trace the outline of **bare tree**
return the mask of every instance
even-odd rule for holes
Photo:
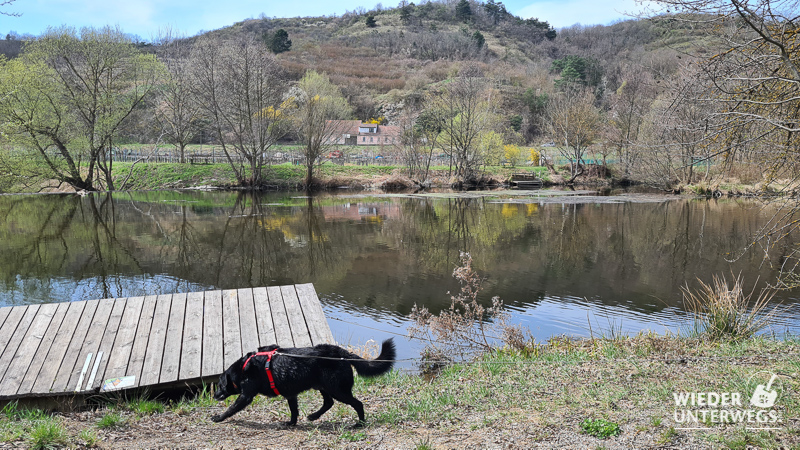
[[[452,79],[438,91],[433,93],[429,101],[429,115],[436,120],[435,126],[444,135],[439,139],[442,145],[450,155],[455,165],[457,182],[458,186],[474,184],[478,181],[478,171],[483,162],[480,144],[482,134],[490,130],[494,124],[494,115],[492,109],[492,92],[486,79],[481,74],[467,67],[457,78]]]
[[[195,136],[199,130],[198,123],[201,117],[201,108],[194,95],[189,63],[191,50],[188,40],[167,30],[157,41],[157,54],[160,60],[167,67],[166,78],[160,89],[155,108],[156,117],[161,123],[163,128],[167,133],[168,139],[175,145],[181,163],[185,163],[185,148]]]
[[[9,6],[13,4],[16,0],[3,0],[1,1],[0,2],[0,8],[4,8]],[[21,13],[16,13],[0,10],[0,15],[10,16],[13,17],[17,17],[21,16]]]
[[[267,52],[263,44],[250,37],[242,37],[235,40],[226,41],[216,37],[207,37],[194,45],[192,61],[193,83],[196,95],[241,186],[260,187],[264,180],[262,172],[271,159],[271,148],[287,131],[288,122],[282,99],[286,86],[285,74],[273,56]]]
[[[335,144],[338,136],[345,131],[338,120],[348,117],[351,111],[350,107],[338,87],[331,83],[327,76],[318,73],[314,71],[308,71],[305,75],[290,92],[290,98],[286,101],[293,104],[292,118],[296,133],[303,146],[303,154],[307,171],[305,181],[305,189],[311,189],[313,185],[313,170],[317,161],[327,148]]]
[[[764,155],[769,151],[770,157],[760,158],[759,162],[767,164],[767,182],[786,176],[794,178],[800,174],[793,162],[797,157],[800,122],[797,113],[800,109],[800,49],[798,45],[797,30],[800,26],[799,3],[795,0],[659,0],[659,4],[670,11],[687,12],[692,14],[676,16],[675,20],[690,21],[700,29],[707,30],[709,39],[703,42],[705,47],[716,52],[710,58],[703,48],[698,50],[695,61],[698,71],[692,84],[698,86],[693,97],[686,100],[705,105],[702,109],[706,111],[704,137],[711,155],[729,157],[740,151],[753,155],[754,148]]]
[[[607,131],[606,135],[611,148],[617,156],[623,178],[630,178],[634,167],[640,154],[637,148],[641,131],[648,113],[656,95],[655,83],[650,73],[639,65],[628,65],[622,69],[620,77],[622,81],[620,87],[610,97],[610,107]]]
[[[570,161],[570,169],[571,175],[566,184],[572,184],[576,178],[584,173],[584,155],[589,146],[595,142],[599,135],[600,112],[594,105],[594,94],[589,90],[580,89],[576,87],[571,87],[562,92],[554,95],[551,99],[547,110],[550,134],[562,156]]]
[[[440,147],[439,142],[441,130],[438,126],[436,118],[431,116],[429,111],[420,111],[419,108],[406,107],[397,120],[398,126],[402,129],[400,140],[397,144],[398,151],[407,166],[409,177],[420,186],[426,186],[434,153]]]

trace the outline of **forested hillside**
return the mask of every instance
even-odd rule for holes
[[[552,64],[559,59],[577,62],[580,82],[597,90],[598,100],[602,101],[606,92],[614,93],[624,81],[623,71],[633,64],[644,66],[655,78],[671,76],[679,65],[676,51],[692,51],[700,34],[678,21],[668,19],[633,19],[608,26],[575,26],[555,31],[545,19],[522,19],[507,12],[500,2],[431,2],[416,5],[409,3],[393,8],[353,11],[337,17],[271,18],[250,19],[206,34],[225,37],[243,35],[255,36],[268,42],[277,30],[285,30],[291,41],[290,49],[277,55],[280,62],[297,80],[309,69],[325,73],[337,84],[354,107],[354,115],[362,120],[382,116],[392,121],[406,103],[413,103],[432,85],[455,75],[466,64],[476,64],[501,92],[504,112],[507,120],[520,115],[524,120],[523,141],[533,141],[542,133],[541,119],[536,96],[552,92],[566,67]],[[467,4],[469,13],[459,12],[459,5]],[[369,18],[375,19],[373,27],[366,24]],[[567,76],[576,76],[568,69]]]

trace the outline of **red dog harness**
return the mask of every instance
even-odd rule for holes
[[[244,371],[248,364],[251,359],[256,356],[266,356],[267,358],[265,364],[265,370],[272,390],[277,397],[281,395],[277,389],[275,385],[274,379],[270,366],[271,360],[273,356],[278,350],[273,350],[268,352],[258,352],[248,357],[243,365],[242,370]]]

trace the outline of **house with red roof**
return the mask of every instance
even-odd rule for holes
[[[332,133],[328,143],[340,145],[355,145],[359,146],[366,145],[394,145],[400,143],[401,128],[397,126],[381,125],[370,123],[364,123],[359,120],[335,120],[330,122],[334,123],[336,132]]]

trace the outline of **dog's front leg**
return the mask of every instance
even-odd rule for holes
[[[292,397],[286,397],[287,402],[289,406],[291,415],[290,421],[284,424],[288,426],[292,426],[296,425],[299,414],[297,397],[296,396]]]
[[[227,410],[221,414],[212,416],[211,420],[215,422],[220,422],[237,413],[246,407],[251,403],[255,396],[250,396],[241,394]]]

